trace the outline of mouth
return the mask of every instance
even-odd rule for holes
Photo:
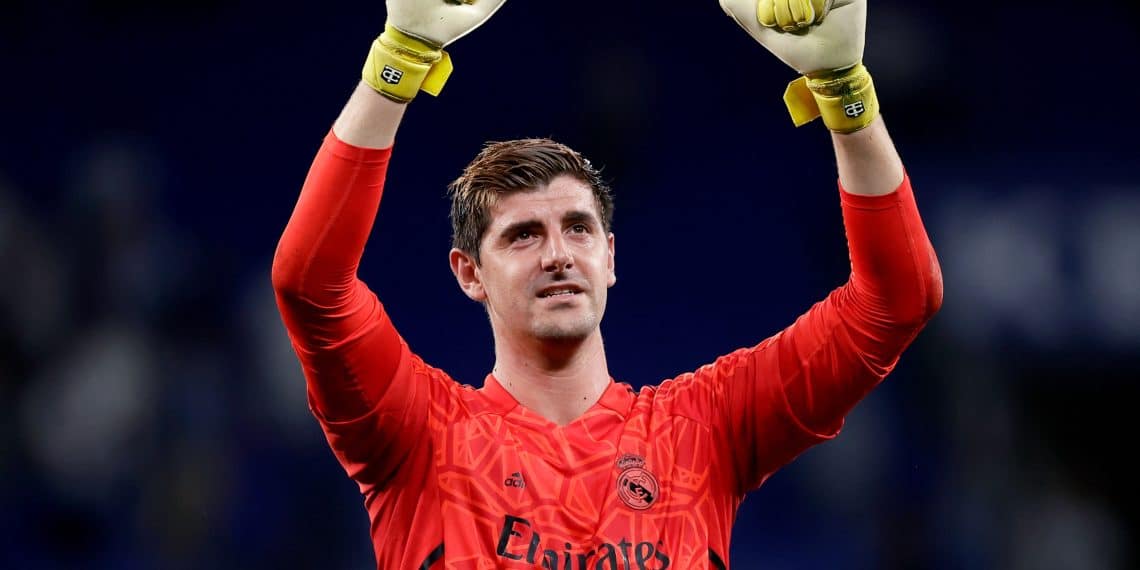
[[[559,298],[563,299],[582,294],[582,290],[576,286],[570,285],[566,285],[564,286],[555,286],[545,288],[539,291],[537,296],[544,299],[549,298]]]

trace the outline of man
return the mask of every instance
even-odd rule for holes
[[[462,292],[485,306],[494,335],[496,361],[481,390],[461,385],[425,363],[403,342],[375,296],[355,275],[378,206],[394,136],[407,104],[420,89],[438,94],[451,66],[442,48],[490,18],[503,1],[388,0],[388,23],[365,62],[364,80],[351,97],[318,153],[274,259],[273,280],[281,313],[307,377],[310,404],[338,460],[360,487],[370,518],[378,568],[727,568],[732,521],[743,496],[808,447],[836,436],[848,411],[888,374],[905,348],[941,305],[941,276],[899,158],[888,137],[862,57],[866,0],[722,0],[723,9],[763,45],[802,74],[784,96],[797,124],[821,115],[832,134],[852,267],[851,278],[780,334],[639,393],[610,378],[599,327],[616,271],[609,192],[589,163],[572,150],[546,139],[489,144],[451,186],[454,244],[449,261]]]

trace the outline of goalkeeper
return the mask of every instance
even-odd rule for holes
[[[555,568],[562,569],[727,568],[731,526],[743,497],[804,450],[838,435],[846,414],[893,369],[902,353],[941,305],[942,285],[938,264],[917,211],[909,180],[884,126],[870,75],[862,63],[867,0],[720,0],[723,10],[763,46],[799,73],[783,96],[796,125],[819,119],[831,132],[851,266],[850,278],[780,333],[671,380],[636,391],[610,374],[599,327],[616,274],[611,192],[590,163],[572,149],[542,138],[488,144],[450,186],[453,245],[448,259],[461,291],[486,309],[494,336],[495,363],[479,390],[460,384],[423,361],[404,341],[376,296],[356,275],[380,201],[395,135],[406,107],[422,91],[438,95],[451,73],[450,44],[481,25],[500,8],[504,0],[388,0],[387,24],[365,59],[363,78],[323,141],[276,251],[272,272],[279,309],[306,377],[310,405],[335,455],[364,496],[378,568]]]

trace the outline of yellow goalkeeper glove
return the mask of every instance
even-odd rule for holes
[[[879,114],[879,106],[871,77],[862,63],[865,40],[866,0],[720,0],[721,8],[763,46],[803,76],[791,82],[785,92],[784,98],[796,126],[800,126],[821,116],[826,126],[833,131],[847,133],[864,128]]]
[[[501,7],[505,0],[387,0],[387,20],[384,31],[372,44],[362,72],[363,80],[382,95],[399,102],[409,102],[421,90],[437,96],[452,71],[451,59],[443,48],[481,25]]]

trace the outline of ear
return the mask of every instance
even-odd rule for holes
[[[614,235],[612,232],[608,234],[608,261],[607,263],[609,272],[607,286],[611,287],[616,283],[615,260],[615,240]]]
[[[474,301],[481,302],[486,301],[486,295],[479,272],[479,268],[473,257],[463,251],[453,247],[449,254],[450,267],[460,287],[467,296]]]

